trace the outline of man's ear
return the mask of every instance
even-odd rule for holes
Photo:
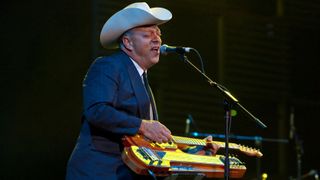
[[[132,51],[133,48],[132,43],[132,42],[129,37],[125,36],[122,38],[122,42],[124,46],[127,50]]]

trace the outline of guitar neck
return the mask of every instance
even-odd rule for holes
[[[177,136],[172,136],[173,138],[174,143],[160,143],[161,144],[156,143],[159,147],[164,148],[176,148],[178,147],[174,144],[190,145],[205,146],[207,144],[205,139],[199,139],[187,137]],[[152,143],[141,136],[139,135],[135,135],[137,136],[126,136],[123,140],[124,145],[126,146],[130,146],[134,145],[139,146],[143,146],[152,148],[155,146],[150,144],[152,144]],[[264,155],[258,150],[245,146],[240,145],[233,143],[229,143],[229,148],[234,150],[238,150],[250,156],[255,156],[260,157]],[[212,141],[212,143],[214,143],[220,147],[221,148],[225,148],[225,142],[217,141]]]
[[[193,145],[202,146],[206,146],[206,140],[202,139],[191,138],[187,137],[177,136],[173,136],[173,140],[178,144]],[[218,145],[219,147],[224,148],[225,146],[225,142],[219,141],[211,141],[214,143]],[[229,148],[234,149],[238,149],[238,145],[234,143],[229,143]]]

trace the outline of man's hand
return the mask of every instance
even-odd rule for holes
[[[209,155],[213,156],[217,154],[216,153],[219,149],[221,147],[212,141],[212,136],[209,136],[204,139],[205,141],[206,139],[206,146],[194,146],[182,145],[178,145],[178,148],[183,151],[187,153],[201,155]]]
[[[206,147],[204,149],[205,151],[209,151],[211,155],[215,155],[218,150],[219,150],[220,146],[214,143],[212,137],[213,136],[209,136],[205,138],[206,142]]]
[[[142,134],[151,140],[160,143],[164,143],[169,141],[172,139],[170,130],[165,126],[158,121],[150,120],[142,120],[142,122],[138,132]]]

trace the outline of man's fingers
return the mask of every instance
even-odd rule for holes
[[[167,140],[171,140],[172,139],[171,132],[166,128],[164,129],[163,129],[162,133],[163,137],[164,135]]]
[[[167,142],[171,140],[172,139],[171,134],[171,133],[167,131],[164,129],[163,129],[159,135],[161,137],[162,141],[163,142]]]
[[[213,140],[212,136],[208,136],[204,139],[206,140],[207,149],[213,154],[211,155],[215,155],[219,148],[220,148],[219,145],[215,144],[213,141]]]
[[[143,134],[151,140],[159,143],[166,142],[170,141],[172,139],[171,135],[171,131],[165,126],[158,121],[155,121],[152,120],[148,121],[144,121],[145,126],[142,130],[142,134]]]
[[[208,141],[212,141],[213,139],[211,135],[210,135],[205,138],[207,142]]]
[[[171,132],[166,126],[162,125],[165,130],[168,134],[171,134]]]

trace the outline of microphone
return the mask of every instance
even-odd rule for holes
[[[160,49],[160,53],[164,55],[168,55],[167,54],[172,52],[180,54],[183,54],[187,52],[191,52],[189,51],[193,48],[187,47],[173,46],[169,46],[165,44],[161,45]]]

